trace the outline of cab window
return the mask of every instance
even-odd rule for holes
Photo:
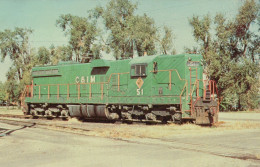
[[[131,66],[131,76],[134,77],[140,77],[148,75],[146,73],[146,68],[147,64],[135,64]]]

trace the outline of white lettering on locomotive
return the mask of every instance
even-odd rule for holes
[[[75,79],[76,83],[79,83],[79,77],[77,75]]]
[[[89,77],[90,76],[83,77],[85,76],[78,77],[80,76],[76,76],[75,81],[77,83],[95,83],[95,76],[91,76]]]
[[[143,95],[143,89],[137,89],[137,93],[138,97],[139,95]]]
[[[81,83],[85,83],[85,77],[83,75],[81,78]]]
[[[91,77],[90,80],[91,83],[95,83],[95,76],[89,76]]]

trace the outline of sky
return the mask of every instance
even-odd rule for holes
[[[5,29],[9,29],[13,30],[15,27],[28,28],[32,29],[33,33],[30,37],[30,45],[33,49],[41,46],[50,47],[52,44],[56,46],[62,45],[66,45],[68,41],[59,27],[55,24],[60,15],[65,14],[70,14],[78,16],[88,16],[88,11],[98,6],[105,6],[110,0],[0,0],[0,31],[4,31]],[[157,26],[161,28],[166,25],[172,29],[174,36],[174,46],[177,52],[178,53],[182,53],[184,47],[188,47],[197,46],[192,34],[192,30],[187,19],[195,15],[202,16],[209,13],[212,17],[217,13],[222,13],[229,18],[234,17],[237,13],[239,7],[243,4],[243,0],[132,0],[132,2],[138,2],[138,8],[136,13],[141,15],[145,13],[149,16],[153,18]],[[10,60],[7,57],[0,65],[0,81],[6,81],[6,73],[12,64]]]

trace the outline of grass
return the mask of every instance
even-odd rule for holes
[[[229,122],[227,123],[222,121],[215,125],[211,127],[204,127],[192,124],[188,124],[178,125],[174,124],[164,125],[155,125],[151,126],[137,125],[124,125],[126,124],[119,125],[115,127],[98,128],[94,130],[89,132],[89,135],[105,137],[112,138],[122,138],[120,139],[127,138],[166,138],[174,136],[176,137],[179,136],[189,136],[204,135],[227,132],[231,130],[257,129],[260,129],[260,124],[259,122],[247,121]]]
[[[0,114],[12,114],[19,115],[23,115],[23,113],[21,109],[17,109],[19,108],[16,106],[12,106],[8,107],[4,106],[1,106],[0,109]]]
[[[227,130],[236,130],[251,129],[260,129],[260,122],[254,121],[236,121],[234,122],[225,124],[224,126],[220,126],[220,129]]]
[[[0,111],[5,110],[22,110],[20,109],[16,106],[0,106]]]
[[[226,111],[229,113],[260,113],[260,109],[254,109],[256,110],[252,110],[238,111]]]

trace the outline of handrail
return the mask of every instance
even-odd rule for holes
[[[187,93],[187,89],[188,85],[187,87],[188,83],[185,83],[185,84],[180,95],[180,109],[182,113],[182,98],[181,100],[182,96],[183,91],[184,92],[186,86],[186,95]],[[186,98],[187,98],[187,97],[186,96]]]
[[[213,88],[212,86],[213,91],[212,90],[213,94],[212,92],[213,96],[213,100],[215,100],[215,95],[216,93],[217,97],[219,97],[218,90],[216,85],[216,81],[212,80],[202,80],[200,81],[203,81],[203,86],[204,84],[203,88],[204,88],[203,92],[204,90],[203,96],[203,100],[205,100],[206,92],[207,89],[205,87],[206,84],[207,83],[209,84],[209,88],[210,90],[212,85],[211,84],[213,83]],[[195,110],[193,109],[195,109],[195,105],[200,97],[197,97],[195,104],[193,105],[191,109]],[[217,104],[218,102],[217,107],[217,112],[219,112],[219,107],[220,101],[218,98]],[[211,93],[210,95],[210,100],[211,98]],[[205,84],[205,81],[206,81],[206,83]]]
[[[179,73],[177,69],[171,69],[167,70],[162,70],[150,71],[150,72],[154,73],[158,72],[171,71],[176,71],[177,74],[180,80],[185,80],[187,83],[187,81],[188,80],[184,79],[181,78]]]
[[[170,69],[166,70],[154,70],[149,72],[153,73],[162,72],[168,71],[168,72],[172,71],[170,72],[175,71],[176,72],[179,79],[179,80],[184,81],[185,81],[185,83],[183,89],[185,88],[186,84],[188,84],[188,83],[187,79],[185,79],[181,78],[181,77],[177,69]],[[186,89],[186,94],[187,96],[187,91]],[[186,87],[187,90],[188,88]]]
[[[67,100],[69,100],[69,96],[70,96],[69,92],[70,92],[69,84],[67,84]]]
[[[89,98],[90,100],[92,98],[92,94],[91,89],[92,91],[91,84],[89,84]]]
[[[196,89],[197,87],[196,83],[197,85],[197,78],[196,81],[195,81],[191,91],[190,93],[191,95],[192,96],[196,86]]]
[[[89,85],[89,92],[90,90],[89,96],[90,100],[92,96],[91,93],[91,85],[94,84],[104,85],[105,84],[109,84],[113,75],[117,75],[118,77],[118,91],[120,91],[120,83],[119,78],[120,80],[120,75],[124,74],[128,74],[131,72],[125,72],[123,73],[111,73],[110,76],[106,82],[99,82],[91,83],[93,82],[85,83],[74,83],[66,84],[68,83],[64,84],[47,84],[33,85],[33,83],[32,81],[32,85],[26,85],[26,89],[27,87],[27,86],[31,87],[31,97],[33,97],[33,87],[38,86],[39,86],[39,97],[38,97],[40,100],[41,96],[40,92],[41,90],[41,85],[42,87],[44,86],[48,86],[48,99],[50,98],[50,94],[49,92],[50,86],[57,86],[57,99],[59,99],[59,87],[62,86],[67,85],[67,99],[69,99],[69,86],[72,85],[78,85],[79,89],[78,87],[78,100],[80,97],[80,93],[79,88],[80,90],[80,85]],[[103,99],[103,95],[104,91],[101,96],[101,99]],[[25,93],[29,93],[28,89]],[[100,88],[100,89],[104,89],[102,88],[104,87]],[[29,96],[28,94],[27,97]]]
[[[53,86],[57,86],[57,90],[61,86],[67,85],[67,99],[69,99],[69,92],[70,88],[68,88],[72,85],[77,85],[78,87],[78,92],[77,90],[78,95],[78,99],[80,99],[80,93],[79,88],[80,90],[80,85],[89,85],[89,99],[93,98],[92,97],[92,84],[98,84],[100,85],[101,93],[101,99],[103,99],[104,93],[104,87],[103,89],[104,84],[109,84],[113,75],[117,75],[118,79],[117,86],[118,84],[118,89],[116,90],[120,91],[120,83],[119,78],[120,80],[120,75],[127,74],[131,73],[130,72],[126,72],[122,73],[111,73],[107,81],[105,82],[100,82],[90,83],[92,82],[86,83],[73,83],[67,84],[69,83],[63,84],[48,84],[32,85],[28,85],[32,87],[32,92],[34,86],[39,86],[39,100],[41,96],[40,92],[40,88],[44,86],[48,86],[48,99],[50,99],[50,87]],[[184,81],[185,83],[179,96],[180,96],[180,104],[181,102],[181,98],[183,94],[185,89],[186,89],[186,97],[187,95],[187,91],[188,87],[187,86],[188,82],[187,79],[182,79],[177,69],[168,69],[170,70],[165,70],[149,71],[152,72],[159,72],[168,71],[171,75],[173,70],[174,71],[175,71],[180,81]],[[57,99],[59,99],[60,95],[58,90],[57,91]],[[187,100],[187,97],[186,98]]]
[[[177,77],[178,76],[180,81],[185,81],[185,83],[181,92],[179,96],[180,96],[180,109],[182,113],[182,95],[186,87],[186,100],[188,96],[187,92],[188,86],[187,87],[188,83],[187,79],[185,79],[181,78],[179,73],[177,69],[169,69],[167,70],[157,70],[149,71],[153,73],[168,71],[169,73],[169,88],[171,91],[171,77],[172,71],[175,71],[177,73]]]

